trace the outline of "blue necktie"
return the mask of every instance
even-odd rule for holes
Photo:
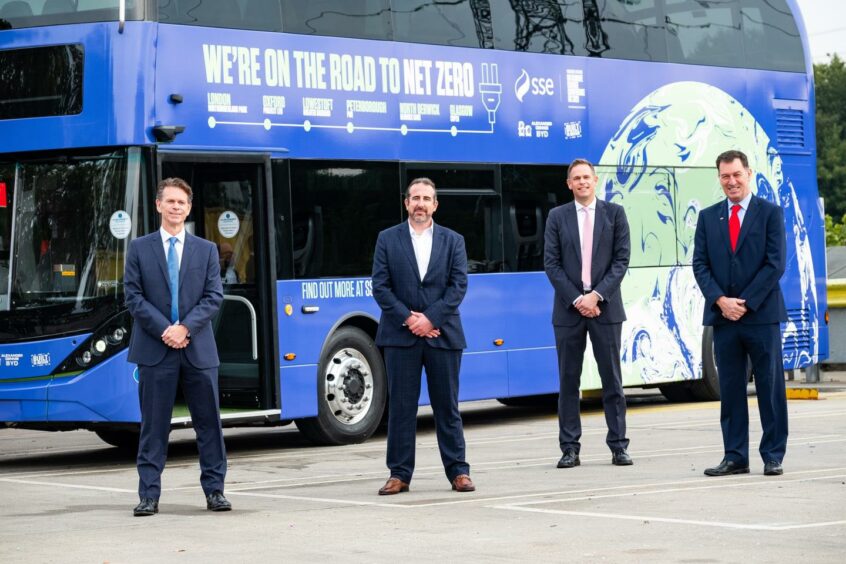
[[[171,320],[174,324],[179,320],[178,301],[179,273],[179,269],[178,258],[176,250],[177,237],[171,237],[169,240],[170,244],[167,257],[168,271],[171,294]]]

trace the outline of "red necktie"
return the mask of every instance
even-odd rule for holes
[[[739,212],[742,207],[738,204],[734,204],[731,209],[731,213],[729,221],[729,233],[732,252],[736,250],[737,243],[741,226],[739,216]]]

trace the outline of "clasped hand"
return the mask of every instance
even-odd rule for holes
[[[189,331],[188,328],[180,324],[175,324],[167,327],[161,337],[163,342],[169,347],[176,349],[182,349],[188,346],[190,340],[187,336]]]
[[[440,337],[440,330],[434,327],[430,321],[423,313],[411,311],[411,315],[406,319],[405,323],[409,330],[415,335],[419,337],[432,338]]]
[[[592,292],[579,297],[576,301],[574,305],[581,315],[585,317],[592,318],[598,317],[601,313],[598,304],[599,298],[597,294]]]
[[[732,321],[738,321],[748,310],[746,306],[745,307],[746,300],[737,298],[733,298],[722,296],[716,302],[719,308],[721,309],[723,317]]]

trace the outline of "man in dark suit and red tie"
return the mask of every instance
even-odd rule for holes
[[[749,472],[748,444],[747,357],[751,360],[763,433],[759,448],[766,476],[781,475],[788,434],[788,421],[783,367],[780,322],[788,320],[779,281],[785,269],[785,237],[783,213],[780,207],[751,193],[754,177],[744,153],[732,149],[719,155],[716,160],[719,181],[727,198],[700,212],[695,233],[693,268],[696,280],[705,298],[703,324],[713,326],[714,346],[721,393],[721,423],[725,457],[719,465],[705,470],[707,476],[722,476]]]
[[[598,179],[592,164],[584,159],[574,159],[568,169],[567,184],[576,201],[551,209],[545,230],[544,264],[546,273],[554,289],[554,298],[552,318],[558,355],[560,386],[558,410],[560,447],[563,454],[558,463],[557,468],[570,468],[580,465],[580,440],[581,434],[579,386],[587,338],[589,334],[602,385],[602,398],[608,430],[606,442],[612,453],[612,464],[621,466],[632,465],[632,460],[627,450],[630,441],[626,437],[626,401],[622,386],[620,359],[622,324],[626,318],[619,287],[628,267],[630,252],[630,233],[624,209],[620,205],[596,199],[595,192]]]
[[[223,494],[227,464],[219,411],[217,371],[219,360],[211,321],[223,301],[218,253],[215,244],[185,232],[185,221],[191,211],[192,189],[183,179],[169,177],[158,184],[156,207],[162,218],[160,230],[131,241],[127,254],[124,279],[126,304],[134,320],[128,360],[138,365],[141,427],[137,460],[140,502],[134,509],[134,516],[149,516],[157,513],[161,487],[161,475],[165,465],[174,401],[180,383],[190,411],[200,454],[201,483],[210,511],[228,511],[232,506]]]
[[[416,418],[421,386],[421,370],[425,368],[441,458],[447,478],[456,492],[470,492],[475,490],[466,460],[462,421],[458,408],[459,373],[462,354],[466,344],[458,308],[467,290],[467,260],[463,236],[434,222],[432,217],[438,206],[436,187],[429,178],[419,178],[409,182],[404,201],[409,220],[379,233],[373,261],[373,295],[382,312],[375,343],[383,348],[389,387],[389,412],[386,461],[391,475],[378,495],[392,495],[408,491],[415,465]]]

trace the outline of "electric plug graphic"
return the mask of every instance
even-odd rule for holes
[[[496,112],[500,104],[502,88],[498,78],[498,65],[494,63],[482,63],[482,82],[479,83],[478,87],[481,94],[483,104],[487,111],[489,124],[490,123],[492,127],[496,120]]]

